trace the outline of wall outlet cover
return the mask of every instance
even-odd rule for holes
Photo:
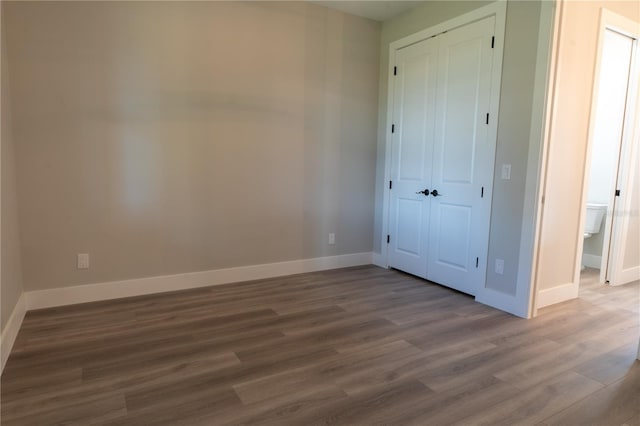
[[[87,253],[81,253],[77,254],[77,268],[80,269],[88,269],[89,267],[89,254]]]
[[[502,165],[501,178],[504,180],[510,180],[511,168],[511,164],[504,164]]]

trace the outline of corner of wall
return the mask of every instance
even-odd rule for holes
[[[22,269],[19,225],[17,203],[16,169],[12,128],[11,102],[9,86],[8,59],[4,22],[6,5],[4,1],[0,7],[0,44],[1,56],[0,79],[0,121],[1,125],[0,142],[0,238],[2,243],[0,247],[0,321],[1,328],[0,347],[0,373],[4,367],[16,338],[26,311],[25,296],[22,285]]]
[[[12,349],[26,313],[26,297],[25,293],[22,293],[16,304],[5,326],[2,331],[0,339],[0,375],[3,371]]]

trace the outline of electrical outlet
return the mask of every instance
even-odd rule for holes
[[[504,180],[510,180],[511,168],[511,164],[503,164],[502,167],[501,178]]]
[[[87,253],[79,253],[81,254],[77,254],[77,268],[80,269],[88,269],[89,267],[89,254]]]
[[[495,264],[495,273],[502,275],[504,272],[504,260],[502,259],[496,259]]]
[[[335,245],[335,233],[329,233],[329,237],[328,242],[329,245]]]

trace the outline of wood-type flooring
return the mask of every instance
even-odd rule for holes
[[[320,425],[640,425],[640,361],[635,361],[640,331],[640,282],[614,288],[598,284],[593,270],[586,270],[580,298],[543,309],[535,319],[525,320],[474,302],[473,298],[397,271],[366,266],[28,312],[1,379],[1,425]]]

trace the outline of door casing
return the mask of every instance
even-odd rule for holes
[[[489,111],[490,117],[495,117],[490,122],[488,132],[488,140],[492,141],[492,152],[487,154],[495,159],[497,137],[502,66],[506,17],[506,1],[498,1],[429,28],[390,43],[388,71],[388,92],[385,143],[385,183],[388,183],[391,177],[391,164],[393,103],[395,98],[393,77],[393,69],[397,50],[439,34],[491,16],[495,16],[495,39],[491,81],[492,92],[490,96]],[[476,300],[489,305],[523,316],[527,316],[527,312],[521,312],[518,308],[513,306],[512,298],[490,293],[499,293],[486,288],[486,275],[484,275],[476,294]],[[389,267],[388,256],[387,237],[389,229],[389,210],[390,195],[388,189],[384,191],[383,202],[381,244],[381,258],[383,266]],[[485,197],[491,202],[493,194],[493,183],[485,191]],[[486,266],[486,255],[484,261]]]
[[[608,212],[603,228],[605,249],[603,249],[599,281],[603,283],[611,280],[616,285],[620,277],[612,276],[619,272],[622,268],[620,256],[615,256],[621,252],[619,245],[624,244],[620,236],[626,232],[626,220],[614,220],[619,212],[630,211],[630,202],[628,195],[628,190],[634,173],[638,173],[638,167],[634,162],[637,154],[639,133],[638,128],[638,112],[640,92],[638,87],[639,79],[637,75],[639,70],[638,45],[640,34],[637,23],[603,8],[600,17],[600,25],[598,35],[598,45],[596,53],[596,70],[595,70],[587,147],[587,154],[584,168],[585,172],[582,197],[583,205],[586,203],[588,191],[588,176],[594,137],[601,63],[603,53],[605,30],[611,30],[635,40],[631,56],[631,67],[629,71],[629,86],[627,90],[627,100],[625,117],[622,117],[624,132],[619,147],[621,152],[619,160],[616,164],[616,174],[617,188],[623,188],[623,197],[617,197],[612,193],[608,204],[615,210]],[[580,278],[580,269],[584,240],[580,237],[577,242],[577,249],[576,269],[574,282],[576,295],[578,291]],[[586,214],[583,208],[580,214],[580,229],[584,229]]]

